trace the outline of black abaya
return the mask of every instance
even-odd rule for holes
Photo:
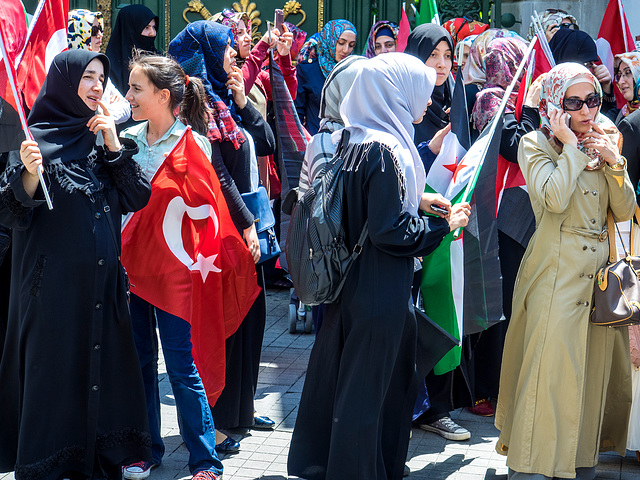
[[[429,254],[449,231],[447,222],[441,218],[416,217],[403,211],[398,192],[399,182],[393,160],[387,150],[374,143],[369,150],[358,144],[346,154],[345,164],[350,164],[352,156],[364,156],[359,167],[344,173],[347,245],[353,248],[367,217],[369,222],[369,237],[346,279],[340,301],[327,306],[323,324],[312,351],[288,458],[288,473],[307,479],[401,479],[407,452],[414,399],[417,393],[417,377],[415,372],[416,326],[410,295],[414,264],[413,257]]]

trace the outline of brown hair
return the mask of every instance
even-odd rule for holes
[[[129,64],[129,71],[136,67],[141,69],[156,89],[167,89],[170,94],[170,105],[172,112],[179,108],[179,118],[193,127],[195,131],[203,135],[207,135],[210,115],[210,110],[208,106],[206,91],[201,80],[195,77],[187,77],[179,64],[174,60],[167,56],[146,53],[136,50]]]

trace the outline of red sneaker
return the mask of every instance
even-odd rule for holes
[[[467,410],[472,413],[479,416],[487,417],[494,416],[495,412],[494,408],[491,403],[488,399],[482,399],[475,402],[475,406],[472,408],[467,407]]]

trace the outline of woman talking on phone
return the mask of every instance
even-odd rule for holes
[[[539,107],[543,127],[524,136],[519,144],[518,161],[527,185],[536,221],[536,227],[521,264],[515,286],[512,314],[505,343],[495,425],[502,431],[495,449],[506,456],[510,479],[577,478],[583,480],[594,479],[599,450],[615,450],[624,455],[631,394],[631,387],[627,329],[598,327],[589,322],[595,273],[606,263],[609,253],[605,232],[607,212],[610,208],[616,221],[629,220],[635,211],[635,197],[619,147],[620,134],[613,124],[600,113],[602,90],[596,77],[582,65],[567,62],[552,69],[542,83]]]

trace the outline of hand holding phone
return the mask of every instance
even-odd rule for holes
[[[557,112],[558,115],[563,115],[565,112],[560,108],[553,104],[549,102],[547,105],[547,111],[550,117],[552,111]],[[568,128],[571,128],[571,118],[569,114],[567,114],[565,119],[565,123]]]

